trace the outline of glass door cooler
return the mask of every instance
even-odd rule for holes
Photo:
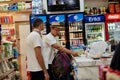
[[[65,26],[65,15],[63,14],[53,14],[49,15],[49,21],[51,25],[53,22],[59,22],[60,24],[59,28],[60,26],[60,33],[59,37],[56,37],[58,41],[58,42],[61,46],[66,47],[66,38],[65,33],[66,35]]]
[[[97,15],[93,16],[85,16],[84,20],[85,18],[85,31],[87,43],[89,45],[94,42],[101,41],[105,41],[105,25],[104,21],[105,21],[104,15]]]
[[[72,14],[67,14],[67,18],[69,29],[69,35],[70,49],[74,51],[76,51],[80,49],[83,49],[84,41],[83,32],[84,34],[83,23],[83,13],[70,13]]]
[[[105,17],[106,21],[105,25],[106,23],[106,41],[113,40],[114,40],[114,36],[115,38],[114,34],[118,32],[120,32],[120,14],[106,14]]]

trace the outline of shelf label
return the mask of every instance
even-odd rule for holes
[[[120,19],[120,14],[107,14],[106,16],[106,20],[109,20]]]
[[[100,16],[102,15],[98,16],[85,16],[85,21],[86,23],[95,22],[104,22],[105,20],[104,16]]]

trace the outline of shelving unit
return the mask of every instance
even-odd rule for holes
[[[26,2],[31,1],[33,0],[11,0],[9,1],[0,1],[0,4],[10,4],[19,2],[23,2],[21,1],[25,2],[28,1]]]
[[[84,39],[81,37],[79,38],[71,38],[71,40],[75,40]]]
[[[81,45],[82,47],[83,41],[83,27],[81,19],[80,21],[70,22],[69,23],[69,27],[70,41],[70,49],[74,51],[77,51],[81,48],[82,49]]]
[[[5,29],[4,30],[4,32],[1,32],[2,38],[2,39],[14,39],[10,41],[16,41],[16,22],[19,21],[23,22],[27,20],[28,18],[25,16],[30,16],[28,15],[32,13],[32,8],[29,8],[29,6],[26,7],[23,9],[18,8],[18,10],[6,9],[0,9],[0,16],[12,16],[13,18],[12,22],[6,22],[4,23],[0,21],[1,28],[2,28],[1,30]],[[10,77],[10,80],[11,80],[11,76],[12,76],[14,77],[17,73],[19,76],[23,76],[21,74],[21,64],[18,58],[16,56],[16,60],[14,57],[15,57],[15,55],[13,56],[8,56],[1,58],[0,59],[0,68],[2,64],[4,64],[5,61],[7,64],[14,64],[14,66],[13,68],[10,68],[4,72],[1,73],[1,70],[0,73],[0,80],[2,80],[6,78],[7,76],[7,78]],[[11,0],[9,1],[0,1],[0,5],[8,5],[6,4],[11,5],[15,4],[13,3],[18,4],[20,1],[20,3],[22,2],[26,2],[24,3],[28,5],[33,1],[31,0]],[[13,34],[11,35],[11,32],[14,32],[14,36]],[[11,31],[12,27],[13,29],[15,30]],[[13,80],[17,80],[19,79],[15,79]],[[18,65],[15,66],[15,64],[16,64]],[[25,18],[27,19],[22,19]],[[9,37],[11,36],[11,38]],[[19,66],[18,64],[19,62]]]
[[[82,30],[72,30],[68,32],[72,33],[77,32],[82,32]]]
[[[32,9],[27,8],[24,4],[24,8],[22,10],[22,7],[19,11],[19,5],[17,5],[18,7],[18,11],[17,9],[13,10],[9,10],[8,7],[9,5],[6,4],[8,4],[12,4],[16,3],[17,4],[19,2],[30,2],[31,4],[32,0],[11,0],[9,1],[1,1],[0,3],[1,5],[5,4],[7,5],[6,6],[6,8],[3,8],[1,7],[0,13],[27,13],[31,14],[32,13]],[[30,5],[29,4],[29,6],[30,6]],[[21,6],[20,5],[20,7],[21,7]]]
[[[7,60],[14,58],[13,56],[10,56],[2,59],[0,59],[0,63]]]
[[[0,11],[0,13],[30,13],[31,15],[32,11],[31,9],[27,10],[17,10],[5,11]]]
[[[0,76],[0,80],[2,80],[3,79],[11,73],[14,72],[14,69],[10,69],[10,70],[4,73],[2,73],[4,74]]]

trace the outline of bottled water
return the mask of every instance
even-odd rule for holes
[[[74,80],[78,80],[78,76],[77,78],[78,72],[78,67],[74,60],[72,62],[74,70],[74,76],[73,74]]]

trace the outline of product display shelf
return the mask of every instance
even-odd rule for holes
[[[2,62],[13,58],[13,56],[8,56],[10,57],[6,57],[2,59],[0,59],[0,64]]]
[[[99,34],[103,32],[101,32],[89,32],[86,34]]]
[[[14,47],[13,42],[9,41],[3,41],[3,42],[2,46],[3,44],[3,49],[1,53],[0,65],[2,65],[1,70],[2,72],[0,76],[0,80],[7,80],[5,79],[13,80],[14,77],[15,79],[16,71],[14,71],[19,69],[16,68],[17,64],[16,66],[14,62],[15,62],[14,58],[15,60],[15,53],[16,53],[14,49],[12,48]],[[1,57],[3,56],[8,56],[6,57]]]
[[[81,37],[77,38],[70,38],[70,40],[75,40],[84,39]]]
[[[10,4],[20,2],[24,1],[22,2],[31,1],[33,0],[11,0],[9,1],[0,1],[0,4]]]
[[[22,5],[20,4],[19,3],[18,10],[17,9],[9,10],[7,9],[9,8],[7,8],[9,4],[11,5],[15,3],[16,4],[20,2],[27,2],[31,3],[33,1],[31,0],[12,0],[8,1],[0,1],[0,5],[4,5],[5,6],[1,6],[0,13],[27,13],[31,14],[32,13],[32,9],[31,8],[21,9],[19,10],[20,7],[23,7],[19,5]],[[26,7],[25,5],[24,7]],[[30,8],[30,5],[29,6]],[[2,9],[2,7],[3,7],[3,8]]]
[[[9,22],[11,23],[0,23],[2,25],[10,25],[15,23],[13,22]]]
[[[32,13],[32,9],[27,9],[29,10],[14,10],[4,11],[0,11],[0,13]]]
[[[89,39],[88,42],[91,43],[93,42],[102,41],[102,38],[101,40],[99,39]]]
[[[65,39],[57,39],[60,41],[65,41]]]
[[[108,4],[115,3],[120,3],[118,2],[111,1],[107,3],[110,3]]]
[[[4,74],[0,76],[0,80],[2,80],[3,79],[11,73],[14,72],[14,69],[10,69],[10,70],[4,73],[2,73]]]
[[[78,32],[82,32],[82,30],[70,30],[69,32],[71,33]]]

